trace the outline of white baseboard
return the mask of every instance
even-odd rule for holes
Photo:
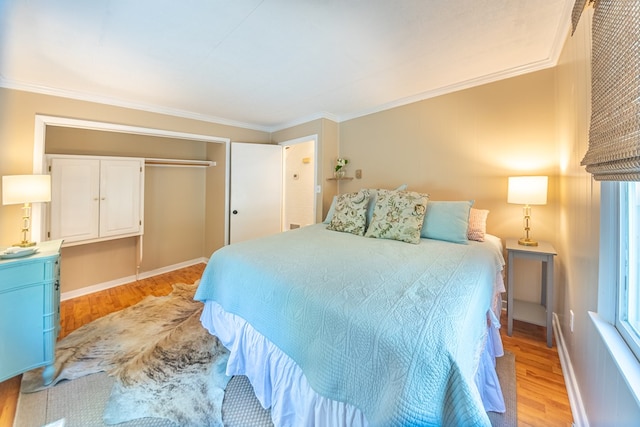
[[[110,281],[101,283],[71,291],[61,293],[61,301],[62,301],[97,292],[140,280],[166,273],[201,263],[208,263],[208,258],[202,257],[168,266],[145,272],[134,275],[124,277]]]
[[[589,423],[578,386],[572,364],[560,326],[560,323],[556,313],[553,313],[553,327],[556,338],[556,344],[566,386],[571,409],[574,420],[573,425],[577,427],[589,427]]]

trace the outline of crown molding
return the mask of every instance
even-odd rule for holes
[[[259,125],[206,115],[184,110],[128,101],[120,99],[87,93],[53,88],[44,86],[26,83],[8,79],[0,75],[0,87],[45,95],[55,96],[70,99],[96,103],[160,114],[235,127],[266,132],[271,132],[271,127]]]
[[[501,80],[553,67],[557,64],[557,58],[554,59],[548,58],[540,61],[494,73],[489,74],[476,78],[463,81],[431,90],[423,92],[419,94],[404,98],[369,109],[354,113],[340,115],[338,122],[342,122],[402,106],[458,91],[491,83]]]
[[[339,118],[337,115],[327,112],[320,112],[313,114],[298,118],[294,120],[276,125],[270,128],[270,132],[272,133],[287,129],[310,122],[316,120],[321,119],[325,119],[333,121],[339,123]]]

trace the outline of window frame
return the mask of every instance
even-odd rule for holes
[[[618,201],[617,205],[618,227],[617,233],[618,247],[616,264],[618,269],[616,285],[616,304],[615,321],[614,325],[626,343],[640,362],[640,338],[637,333],[627,320],[628,305],[626,303],[629,293],[629,274],[631,266],[629,260],[629,231],[627,225],[629,222],[629,186],[632,183],[624,182],[617,182]]]
[[[619,222],[620,202],[620,183],[615,181],[600,181],[600,222],[599,245],[599,262],[597,312],[588,312],[590,318],[594,327],[612,358],[621,376],[635,400],[640,406],[640,361],[623,338],[615,324],[616,320],[618,299],[618,288],[620,269],[618,269],[620,252],[619,248],[620,232]]]

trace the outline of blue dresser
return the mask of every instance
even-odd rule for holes
[[[60,249],[62,240],[37,243],[38,252],[22,258],[0,259],[0,382],[36,367],[45,366],[43,374],[45,385],[53,380],[54,368],[55,345],[59,330],[60,280]]]

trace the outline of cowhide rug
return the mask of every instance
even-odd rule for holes
[[[144,417],[166,418],[181,426],[223,426],[221,410],[225,387],[230,378],[224,374],[229,353],[216,338],[203,328],[199,320],[204,304],[193,300],[196,285],[175,284],[171,295],[160,297],[149,296],[137,304],[94,321],[74,331],[56,344],[55,376],[52,386],[59,382],[103,371],[114,377],[115,381],[103,418],[106,424],[114,424]],[[41,369],[24,373],[21,392],[33,392],[43,388]]]

